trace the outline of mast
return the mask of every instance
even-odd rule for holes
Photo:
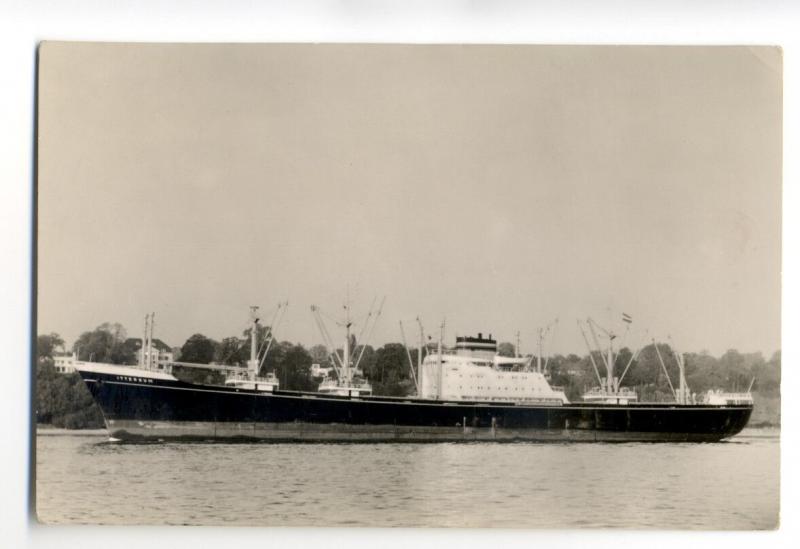
[[[149,320],[149,314],[145,314],[145,318],[143,336],[141,344],[140,361],[140,366],[143,370],[145,367],[145,351],[147,339]]]
[[[327,346],[331,349],[330,357],[338,379],[336,385],[340,387],[352,387],[354,374],[358,372],[360,362],[364,355],[366,348],[366,343],[370,338],[382,311],[385,300],[385,295],[381,302],[377,312],[370,311],[367,316],[361,334],[367,333],[366,339],[353,345],[351,337],[355,338],[351,330],[355,324],[350,315],[349,292],[348,290],[348,299],[343,307],[345,311],[345,318],[341,320],[332,318],[336,325],[345,328],[345,339],[341,358],[322,319],[322,314],[318,306],[312,305],[311,309],[320,332]],[[353,388],[360,391],[369,385],[364,382]],[[358,350],[358,343],[361,347],[360,353]]]
[[[685,366],[684,361],[682,355],[675,355],[678,357],[679,371],[679,389],[680,397],[679,404],[687,404],[687,395],[688,391],[687,384],[685,376]]]
[[[250,306],[251,314],[251,319],[252,323],[251,330],[251,350],[250,359],[248,362],[251,380],[255,380],[258,374],[257,345],[257,341],[258,323],[259,319],[257,315],[258,306]]]
[[[607,364],[608,378],[607,382],[609,394],[614,394],[617,392],[615,388],[614,379],[614,365],[613,344],[613,340],[615,337],[612,332],[608,334],[609,339],[608,354]]]
[[[346,336],[343,351],[343,375],[344,381],[348,386],[351,382],[350,363],[350,330],[352,323],[350,319],[349,294],[349,289],[348,292],[348,302],[345,306],[346,317],[345,320]]]
[[[418,316],[416,320],[419,327],[419,344],[417,352],[418,360],[417,370],[418,386],[418,396],[423,398],[423,384],[424,380],[423,363],[423,346],[425,345],[423,324]]]
[[[615,386],[613,373],[614,369],[613,341],[616,337],[616,335],[602,327],[590,318],[587,321],[590,332],[601,357],[605,363],[607,373],[607,377],[605,385],[605,389],[608,394],[617,394]],[[603,332],[607,336],[609,341],[608,346],[607,353],[604,358],[602,349],[598,341],[595,326]]]
[[[538,332],[537,353],[537,365],[536,370],[538,373],[542,373],[542,353],[543,333],[543,329],[539,328]]]
[[[416,319],[419,326],[419,330],[420,336],[418,350],[418,363],[417,368],[418,372],[421,372],[422,361],[422,351],[424,344],[424,330],[421,321],[418,316]],[[420,383],[421,381],[421,373],[420,374]]]
[[[442,383],[443,381],[443,360],[442,356],[443,346],[443,338],[445,326],[445,320],[443,320],[441,324],[439,337],[438,344],[438,363],[437,374],[438,378],[437,389],[437,398],[441,400],[442,399],[443,391]]]
[[[315,321],[326,346],[329,348],[329,358],[339,380],[343,379],[343,362],[336,349],[336,347],[322,319],[320,308],[315,305],[311,305],[311,310]]]
[[[148,364],[147,369],[149,370],[153,369],[152,348],[153,350],[153,338],[155,319],[154,321],[155,316],[155,312],[151,312],[150,323],[150,333],[148,343]]]
[[[689,391],[685,376],[685,364],[683,356],[675,347],[674,342],[670,336],[670,341],[672,344],[672,349],[679,371],[679,385],[677,402],[680,404],[688,404],[688,395]]]

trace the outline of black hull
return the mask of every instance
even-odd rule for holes
[[[157,440],[296,441],[432,442],[437,441],[583,441],[712,442],[736,435],[748,423],[752,405],[723,406],[662,404],[605,405],[601,404],[540,405],[434,401],[409,398],[333,396],[285,391],[270,393],[224,387],[196,385],[175,380],[124,378],[113,374],[79,371],[87,386],[102,410],[110,436],[117,439],[135,441]]]

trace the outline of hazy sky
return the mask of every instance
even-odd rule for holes
[[[146,312],[156,311],[156,336],[175,346],[197,331],[216,338],[241,333],[251,304],[262,305],[265,318],[281,299],[291,304],[277,337],[307,344],[321,342],[308,306],[339,316],[348,288],[355,313],[365,313],[375,295],[387,298],[371,344],[400,340],[399,319],[410,337],[418,314],[431,334],[446,317],[448,338],[481,331],[512,342],[519,329],[524,351],[533,351],[535,329],[559,318],[548,349],[561,352],[585,352],[575,319],[590,317],[618,329],[623,310],[634,317],[634,332],[625,343],[635,345],[644,330],[662,340],[671,335],[681,350],[720,353],[729,348],[770,354],[780,347],[781,55],[776,48],[260,45],[132,45],[47,43],[40,49],[39,100],[39,332],[60,332],[70,345],[79,334],[106,321],[119,322],[139,337]]]

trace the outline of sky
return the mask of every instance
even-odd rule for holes
[[[411,339],[418,316],[434,340],[444,319],[446,341],[480,332],[511,342],[519,331],[524,353],[534,351],[536,329],[551,325],[545,347],[550,352],[586,352],[575,320],[590,317],[610,329],[623,332],[622,311],[634,317],[625,345],[670,338],[682,351],[760,351],[768,356],[780,347],[782,59],[779,48],[701,47],[256,45],[185,45],[45,43],[39,51],[38,152],[38,331],[60,333],[69,343],[104,322],[121,322],[132,336],[140,336],[146,312],[156,312],[156,336],[176,347],[198,331],[216,339],[242,333],[250,305],[261,305],[265,320],[280,300],[290,303],[277,337],[307,345],[322,342],[309,307],[315,303],[330,317],[341,317],[348,295],[354,318],[363,318],[374,298],[387,300],[370,342],[375,345],[400,340],[399,320]]]

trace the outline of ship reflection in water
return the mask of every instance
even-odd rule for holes
[[[727,442],[712,444],[489,444],[237,444],[109,444],[104,436],[37,436],[36,500],[39,519],[47,523],[165,524],[287,526],[424,526],[530,528],[616,527],[678,529],[760,529],[777,527],[779,504],[779,439],[777,430],[747,429]]]

